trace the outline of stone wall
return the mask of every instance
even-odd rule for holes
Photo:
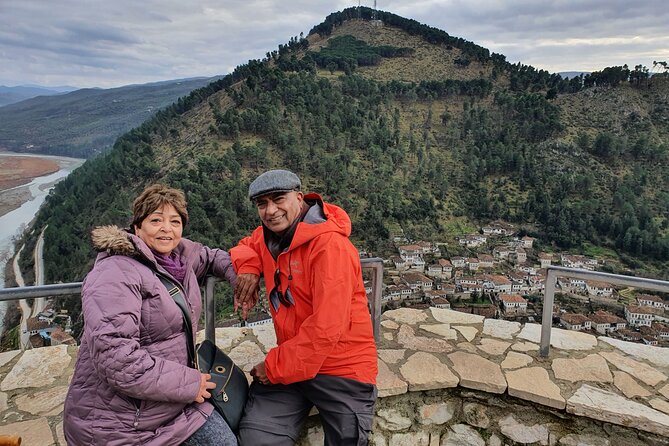
[[[377,446],[514,445],[519,444],[600,446],[669,445],[669,350],[580,333],[554,329],[551,338],[551,352],[548,358],[538,357],[540,326],[489,319],[442,309],[424,310],[400,309],[384,313],[382,319],[382,338],[379,344],[379,398],[370,443]],[[0,353],[0,434],[23,435],[23,446],[65,445],[62,434],[62,408],[67,386],[73,370],[77,347],[58,346],[22,352]],[[270,326],[216,329],[216,341],[244,370],[249,371],[277,342]],[[307,422],[300,446],[324,444],[322,429],[315,414]]]

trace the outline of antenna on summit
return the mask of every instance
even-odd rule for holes
[[[383,24],[382,20],[379,20],[377,14],[377,2],[378,1],[374,0],[374,9],[373,7],[371,22],[373,26],[382,26]]]

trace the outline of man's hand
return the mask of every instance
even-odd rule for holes
[[[206,399],[212,397],[208,389],[214,389],[217,385],[213,382],[208,380],[212,379],[210,374],[201,374],[200,389],[199,387],[198,393],[194,401],[198,403],[203,403]]]
[[[259,297],[259,283],[260,277],[255,274],[246,273],[237,276],[234,292],[234,310],[236,313],[241,306],[243,320],[247,319],[249,310],[255,306]]]
[[[261,383],[265,385],[270,385],[271,383],[267,377],[266,370],[264,362],[261,362],[254,366],[250,373],[253,378]]]

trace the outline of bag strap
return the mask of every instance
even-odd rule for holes
[[[161,282],[166,288],[168,292],[182,312],[184,329],[186,333],[186,341],[188,353],[189,366],[193,368],[195,361],[195,350],[192,335],[192,327],[187,304],[179,286],[169,277],[159,272],[155,272]]]

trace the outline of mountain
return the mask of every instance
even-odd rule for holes
[[[180,97],[217,79],[201,77],[197,78],[173,80],[137,85],[130,85],[111,89],[89,88],[55,96],[40,96],[9,105],[0,108],[0,148],[9,149],[14,151],[80,157],[92,157],[110,148],[117,137],[140,124],[160,109],[171,104]]]
[[[231,74],[189,94],[117,140],[110,152],[89,161],[57,186],[35,221],[38,228],[46,225],[47,282],[81,280],[94,258],[87,239],[91,227],[104,224],[127,224],[131,199],[148,183],[161,181],[186,190],[189,201],[189,237],[213,246],[230,247],[257,224],[257,215],[245,195],[248,182],[262,170],[278,167],[292,169],[302,177],[305,189],[317,191],[349,212],[353,222],[353,238],[359,247],[381,255],[391,252],[392,235],[402,230],[408,238],[446,242],[447,255],[468,255],[455,239],[496,218],[513,222],[538,240],[538,250],[598,250],[610,271],[638,270],[650,276],[667,278],[669,271],[669,105],[669,78],[615,66],[571,80],[525,65],[508,63],[504,56],[442,31],[390,13],[377,12],[383,26],[371,19],[372,9],[352,8],[330,15],[304,38],[293,38],[261,60],[248,61]]]
[[[585,76],[591,73],[587,72],[577,71],[567,71],[565,72],[558,72],[559,75],[566,79],[571,79],[582,75]]]
[[[10,87],[0,85],[0,107],[10,104],[18,102],[38,96],[47,96],[56,95],[74,90],[77,88],[71,87],[43,87],[35,85],[25,85]]]

